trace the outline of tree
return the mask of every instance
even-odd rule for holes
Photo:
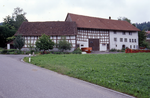
[[[13,18],[12,17],[8,15],[9,16],[5,16],[7,17],[2,20],[4,21],[3,24],[5,25],[9,25],[9,27],[12,27],[10,29],[14,27],[15,22]]]
[[[4,21],[2,26],[0,26],[0,47],[5,47],[7,42],[9,41],[5,40],[9,37],[12,37],[16,32],[19,28],[22,23],[23,22],[28,20],[25,18],[26,13],[22,11],[24,10],[18,7],[14,9],[14,12],[11,17],[10,15],[6,16],[3,21]]]
[[[72,44],[67,41],[66,42],[66,37],[62,37],[60,41],[59,41],[57,45],[58,49],[62,51],[63,53],[64,51],[65,50],[70,50],[72,46]]]
[[[20,51],[21,49],[24,45],[25,44],[25,40],[21,35],[17,35],[14,41],[14,47],[18,48]]]
[[[49,49],[53,49],[54,43],[50,38],[51,37],[44,34],[36,41],[36,47],[40,49],[38,50],[44,50],[44,51]]]
[[[10,15],[6,16],[6,18],[4,18],[4,25],[6,25],[6,24],[11,26],[15,28],[17,30],[18,30],[20,26],[24,21],[28,21],[25,16],[26,14],[27,13],[23,12],[23,9],[22,9],[18,7],[14,9],[14,14],[13,12],[12,16],[8,16]]]
[[[13,36],[15,34],[16,30],[13,28],[10,29],[8,25],[4,25],[0,26],[0,47],[5,47],[7,42],[8,42],[7,39],[9,37]]]
[[[18,30],[20,26],[24,21],[28,21],[25,16],[26,14],[27,13],[22,11],[24,10],[22,9],[18,7],[14,9],[14,13],[12,14],[13,20],[14,18],[15,24],[14,25],[17,30]]]
[[[128,21],[127,22],[131,23],[131,20],[125,17],[119,17],[118,20],[124,21]]]
[[[143,44],[143,43],[146,39],[146,32],[144,31],[139,31],[138,34],[139,42],[139,46],[141,46],[142,48]]]

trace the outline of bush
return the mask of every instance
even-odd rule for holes
[[[1,54],[7,54],[7,49],[5,49],[1,51]]]
[[[36,51],[34,50],[29,51],[31,52],[31,54]]]
[[[12,49],[6,50],[8,49],[3,49],[1,52],[1,54],[23,54],[23,51],[21,51],[16,49]]]
[[[109,51],[111,52],[115,52],[118,51],[114,48],[113,48]]]
[[[80,48],[77,48],[71,53],[76,54],[81,54],[82,52]]]

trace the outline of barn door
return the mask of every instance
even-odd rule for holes
[[[99,39],[89,39],[89,47],[92,47],[92,51],[99,51]]]

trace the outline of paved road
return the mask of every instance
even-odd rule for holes
[[[47,70],[43,68],[38,67],[34,65],[28,64],[24,62],[21,62],[20,59],[25,56],[23,55],[16,56],[12,55],[0,55],[0,98],[134,98],[134,97],[111,90],[80,80],[76,79],[63,75],[57,73],[52,71]]]

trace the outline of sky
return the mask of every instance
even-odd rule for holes
[[[0,22],[3,22],[3,20],[6,16],[10,15],[11,17],[13,12],[14,12],[14,8],[20,7],[23,11],[27,13],[25,16],[29,22],[46,21],[65,21],[65,19],[67,15],[67,13],[71,13],[76,14],[89,16],[109,19],[109,16],[113,19],[117,20],[120,17],[126,17],[131,20],[132,23],[141,23],[150,21],[150,12],[149,10],[150,0],[0,0]]]

